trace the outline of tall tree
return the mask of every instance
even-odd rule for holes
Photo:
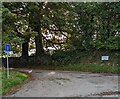
[[[41,27],[42,13],[43,8],[44,4],[45,3],[42,2],[38,3],[29,3],[28,7],[29,5],[30,15],[30,22],[31,26],[36,33],[37,31],[37,35],[35,37],[36,51],[36,55],[39,56],[43,54],[44,52],[43,46],[42,35]]]

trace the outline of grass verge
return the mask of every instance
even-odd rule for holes
[[[109,65],[103,64],[73,64],[75,65],[61,66],[60,68],[61,70],[74,71],[90,72],[97,73],[110,73],[119,74],[120,72],[120,66]]]
[[[14,70],[10,70],[10,76],[9,80],[6,76],[6,72],[7,74],[6,70],[0,70],[1,73],[2,71],[2,79],[1,77],[2,81],[2,94],[4,95],[8,93],[17,87],[21,85],[26,81],[29,80],[29,76],[28,75]]]

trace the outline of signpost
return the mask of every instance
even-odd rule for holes
[[[7,77],[9,80],[9,74],[10,76],[9,71],[9,64],[8,55],[11,50],[11,48],[10,44],[5,44],[5,51],[7,54]]]

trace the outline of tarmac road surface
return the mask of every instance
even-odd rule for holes
[[[33,77],[35,79],[26,84],[21,87],[20,90],[15,93],[11,95],[6,96],[8,97],[117,97],[119,96],[118,91],[118,75],[112,74],[102,74],[92,73],[78,72],[60,71],[56,71],[38,70],[30,70],[31,74]],[[25,71],[30,71],[28,70],[27,70]]]

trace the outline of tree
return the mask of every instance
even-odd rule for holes
[[[3,3],[4,7],[3,16],[3,33],[4,37],[11,39],[16,37],[25,41],[22,44],[22,55],[28,56],[28,44],[30,40],[31,37],[35,39],[36,49],[36,54],[37,56],[41,56],[44,52],[44,47],[48,48],[49,47],[53,47],[57,49],[55,50],[80,50],[101,49],[119,49],[119,44],[116,42],[119,42],[119,3],[88,3],[63,3],[61,2],[57,3],[47,2],[49,3],[43,2],[21,2],[17,3]],[[9,19],[11,19],[13,23],[11,23]],[[21,44],[21,40],[17,40],[20,42]],[[10,35],[6,33],[8,33],[9,31]],[[12,44],[14,44],[13,41]]]
[[[22,42],[22,56],[28,56],[28,43],[31,36],[31,35],[35,34],[34,33],[29,26],[29,12],[26,7],[27,7],[27,3],[3,3],[4,6],[9,10],[10,16],[7,18],[6,16],[5,19],[7,21],[3,21],[3,26],[5,26],[3,27],[8,26],[9,29],[10,27],[12,32],[13,31],[15,33],[17,34],[13,36],[15,37],[18,37],[24,39],[24,42]],[[12,19],[12,23],[10,22],[11,20],[9,20],[9,17],[13,18]],[[13,35],[12,33],[9,34]],[[16,45],[18,45],[17,43]]]
[[[75,9],[74,11],[76,14],[76,19],[77,19],[76,23],[76,27],[78,27],[78,32],[75,32],[81,37],[77,40],[81,42],[80,45],[76,45],[79,46],[83,46],[83,48],[88,50],[89,49],[93,48],[98,49],[118,49],[118,34],[116,35],[119,31],[118,27],[119,23],[119,5],[120,7],[119,3],[73,3]],[[116,34],[114,35],[113,35],[114,33]],[[77,42],[76,40],[75,42]]]
[[[97,10],[97,14],[96,16],[98,20],[98,26],[99,26],[98,30],[99,32],[97,34],[97,40],[95,42],[96,47],[99,49],[101,48],[106,49],[111,49],[109,50],[113,49],[111,50],[119,49],[118,43],[119,33],[119,27],[118,29],[119,21],[119,8],[120,4],[119,3],[115,3],[111,2],[113,3],[99,3],[97,7],[100,10]],[[116,34],[117,32],[117,36]]]
[[[15,53],[16,51],[16,53],[20,51],[20,48],[19,48],[23,41],[24,40],[18,37],[17,36],[16,31],[15,33],[13,27],[14,29],[14,22],[13,24],[14,20],[15,20],[14,15],[10,12],[8,8],[5,8],[3,5],[2,7],[2,39],[3,49],[4,51],[4,47],[5,43],[10,43],[12,46],[12,51],[13,49]],[[11,22],[12,20],[13,22]]]
[[[30,25],[33,29],[36,33],[37,31],[37,35],[35,37],[36,50],[36,54],[37,56],[41,56],[44,52],[43,48],[42,37],[41,24],[42,16],[42,12],[43,8],[42,8],[44,4],[43,2],[39,3],[28,3],[28,7],[30,12]]]

